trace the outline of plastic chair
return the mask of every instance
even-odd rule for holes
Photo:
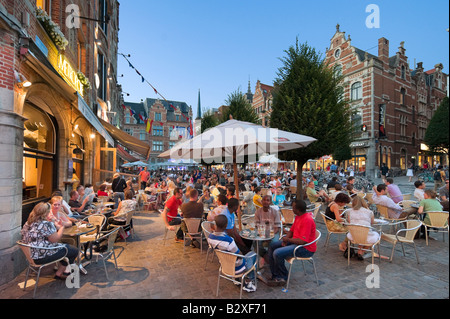
[[[372,255],[372,273],[374,269],[374,262],[375,254],[374,247],[378,245],[378,256],[381,263],[380,247],[381,233],[379,239],[374,243],[367,243],[367,240],[369,231],[373,231],[379,233],[374,228],[367,226],[351,224],[345,224],[348,230],[352,236],[353,240],[348,239],[348,250],[355,249],[360,249],[360,246],[370,247],[370,249],[365,248],[361,248],[362,250],[367,251],[371,251]],[[348,253],[348,267],[350,264],[350,258],[352,254]]]
[[[420,220],[407,220],[399,223],[405,224],[405,228],[398,231],[395,235],[391,234],[382,234],[381,239],[390,243],[393,244],[390,260],[392,262],[394,256],[395,248],[397,243],[401,243],[404,257],[406,256],[404,246],[403,244],[413,244],[415,252],[418,265],[420,262],[418,255],[417,249],[415,244],[414,239],[422,224]],[[399,235],[405,233],[402,237]]]
[[[52,265],[63,260],[65,260],[69,265],[69,260],[66,256],[68,251],[66,245],[60,245],[55,247],[49,248],[40,247],[29,245],[21,241],[16,242],[20,247],[26,258],[28,264],[24,286],[24,290],[26,290],[28,278],[29,278],[30,270],[37,274],[37,277],[35,285],[33,294],[33,298],[35,298],[36,292],[38,285],[41,272],[42,269],[47,266]],[[35,249],[49,251],[57,251],[61,249],[65,249],[66,253],[65,252],[64,257],[42,265],[36,265],[34,261],[31,257],[31,249]]]
[[[426,239],[426,243],[427,247],[429,243],[428,236],[428,228],[433,228],[438,232],[442,232],[443,234],[443,239],[445,243],[445,233],[449,234],[449,226],[448,222],[449,216],[449,212],[443,211],[433,211],[431,212],[426,212],[429,218],[430,222],[429,224],[422,222],[425,228]]]
[[[188,237],[192,240],[197,239],[199,239],[201,252],[202,252],[203,235],[202,231],[199,231],[199,230],[202,220],[201,218],[184,218],[182,222],[184,222],[186,226],[187,230],[187,232],[183,232],[183,236],[184,236],[183,240],[184,244],[184,253],[186,250],[186,246],[185,244]]]
[[[107,241],[107,243],[106,250],[102,252],[94,251],[93,251],[92,255],[97,257],[97,262],[99,257],[103,258],[102,259],[104,268],[107,280],[109,281],[108,271],[107,270],[106,266],[106,262],[109,258],[114,257],[114,261],[115,269],[119,268],[117,267],[117,261],[114,249],[114,244],[115,242],[120,228],[116,228],[98,239],[99,243],[101,241]]]
[[[306,276],[306,270],[304,265],[304,261],[308,261],[312,263],[316,279],[317,284],[319,287],[319,282],[316,269],[315,264],[313,257],[302,258],[300,257],[295,257],[285,260],[290,264],[288,278],[285,289],[288,290],[290,281],[291,273],[293,267],[293,263],[296,261],[302,261],[303,268]],[[320,240],[321,236],[321,232],[318,230],[316,230],[316,234],[315,239],[313,242],[303,245],[299,245],[295,248],[294,252],[294,256],[299,248],[304,247],[306,247],[318,242]]]
[[[212,232],[212,225],[216,224],[214,223],[216,222],[204,221],[201,225],[204,236],[207,239]],[[209,255],[209,254],[211,251],[213,255],[212,260],[214,260],[214,256],[215,252],[214,248],[208,243],[208,248],[206,256],[205,269],[206,271]]]
[[[339,231],[339,232],[331,230],[330,229],[328,225],[327,221],[334,221],[328,217],[322,212],[319,213],[322,215],[326,227],[328,232],[325,244],[325,250],[326,252],[328,247],[329,241],[329,240],[332,234],[342,234],[344,235],[348,232],[344,231]]]
[[[247,268],[242,272],[236,275],[235,268],[237,258],[243,258],[244,256],[228,252],[222,251],[216,249],[215,252],[219,260],[220,265],[217,286],[216,298],[219,294],[220,277],[239,284],[240,282],[240,299],[242,299],[242,292],[244,284],[244,279],[250,272],[254,271],[255,279],[257,274],[256,268],[257,262],[250,266],[252,267]],[[255,285],[257,285],[257,280],[255,280]],[[240,281],[235,280],[240,278]]]

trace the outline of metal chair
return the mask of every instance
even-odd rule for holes
[[[169,231],[169,230],[166,226],[165,228],[164,241],[164,246],[166,243],[167,235]],[[181,226],[181,223],[177,225],[172,225],[176,228],[173,230],[176,234],[178,230]],[[180,220],[183,219],[179,216],[175,216],[177,217],[171,217],[172,219],[176,219]]]
[[[132,219],[135,212],[135,210],[134,210],[127,212],[127,217],[124,225],[116,225],[110,224],[109,226],[113,228],[122,228],[126,233],[126,231],[130,231],[130,234],[133,239],[134,235],[134,229],[132,223]],[[124,237],[124,239],[127,245],[126,237]]]
[[[216,222],[204,221],[201,225],[204,236],[204,237],[208,239],[210,234],[212,233],[212,225],[216,224],[214,223]],[[208,248],[206,256],[205,269],[206,271],[209,255],[209,254],[211,251],[213,255],[212,260],[213,262],[214,258],[215,251],[214,248],[208,243]]]
[[[390,260],[392,262],[394,256],[395,248],[397,243],[401,243],[404,257],[406,256],[404,247],[403,243],[409,244],[413,244],[415,252],[418,265],[420,262],[418,255],[417,249],[415,244],[414,239],[422,224],[421,220],[407,220],[399,223],[405,224],[405,228],[398,231],[395,235],[391,234],[382,234],[381,239],[390,243],[393,244]],[[399,235],[405,233],[402,237]]]
[[[95,226],[97,229],[87,234],[83,235],[80,236],[80,243],[86,243],[95,239],[98,238],[102,230],[106,223],[106,219],[105,215],[101,214],[97,214],[86,217],[82,220],[85,221]]]
[[[184,253],[186,250],[186,238],[188,238],[188,236],[191,240],[198,239],[199,239],[201,252],[202,252],[203,233],[200,229],[199,231],[202,220],[201,218],[184,218],[182,222],[184,222],[186,226],[187,230],[187,232],[183,232],[183,236],[184,236],[183,240],[184,244]]]
[[[443,239],[445,243],[445,233],[449,234],[449,226],[448,222],[449,216],[449,212],[443,211],[429,211],[431,212],[426,212],[429,218],[430,223],[425,223],[426,217],[425,220],[421,223],[423,224],[425,228],[426,239],[426,243],[427,247],[429,243],[428,236],[428,228],[432,228],[436,230],[436,232],[442,232],[443,234]]]
[[[114,245],[120,228],[116,228],[98,239],[99,242],[106,241],[107,243],[105,251],[93,251],[92,255],[97,257],[97,261],[98,261],[98,256],[102,258],[104,268],[107,279],[109,281],[108,271],[107,270],[106,266],[106,262],[109,258],[114,257],[114,261],[115,269],[119,268],[117,267],[117,261],[114,249]]]
[[[26,258],[28,264],[24,286],[25,291],[27,287],[27,283],[29,276],[31,270],[37,275],[37,277],[33,294],[33,298],[35,298],[36,292],[38,285],[41,272],[42,269],[47,266],[52,265],[63,260],[65,260],[69,265],[69,260],[66,256],[68,251],[67,247],[65,245],[61,245],[54,247],[50,248],[40,247],[29,245],[21,241],[16,242],[20,247]],[[35,249],[49,251],[57,251],[61,249],[65,249],[64,257],[58,259],[48,263],[40,265],[35,264],[34,260],[31,257],[31,249]]]
[[[293,267],[293,263],[296,261],[302,261],[303,268],[306,276],[306,270],[304,265],[304,261],[308,261],[312,263],[316,279],[317,284],[319,287],[319,282],[316,269],[315,264],[313,257],[301,258],[303,257],[294,257],[287,260],[286,261],[290,264],[288,278],[285,289],[288,290],[290,281],[291,273]],[[299,248],[304,247],[306,247],[316,243],[320,240],[321,236],[321,232],[318,230],[316,230],[316,234],[315,239],[313,242],[303,245],[299,245],[295,248],[294,252],[294,256]]]
[[[319,213],[322,215],[325,225],[327,229],[327,236],[325,244],[325,251],[327,251],[329,240],[332,234],[340,234],[344,235],[348,232],[344,231],[334,231],[330,229],[328,224],[327,221],[333,221],[333,220],[326,216],[325,213],[321,212]]]
[[[375,243],[367,243],[367,240],[369,231],[373,231],[379,233],[380,232],[371,227],[367,226],[351,224],[346,224],[346,226],[351,235],[353,239],[352,240],[348,239],[348,251],[352,249],[361,249],[365,251],[370,251],[372,254],[372,272],[374,269],[374,263],[375,253],[374,249],[378,244],[378,254],[379,260],[381,263],[380,246],[381,235]],[[349,267],[351,254],[348,252],[348,267]],[[360,248],[359,246],[370,247],[370,249],[364,248]]]
[[[257,272],[256,269],[257,262],[250,266],[252,267],[248,267],[242,272],[237,275],[235,269],[237,258],[243,258],[244,256],[238,254],[234,254],[229,252],[221,251],[216,249],[215,252],[219,260],[220,265],[219,270],[216,297],[218,297],[219,293],[220,278],[226,279],[238,284],[240,283],[240,299],[242,299],[242,292],[244,284],[244,279],[250,272],[254,271],[256,279]],[[257,280],[255,280],[255,285],[257,285]],[[240,282],[236,280],[236,279],[240,279]]]

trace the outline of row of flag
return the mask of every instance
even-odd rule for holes
[[[139,76],[141,77],[142,83],[146,82],[154,91],[158,95],[165,101],[169,104],[169,106],[175,110],[177,109],[173,104],[166,100],[164,96],[161,95],[151,83],[147,81],[144,77],[135,67],[129,60],[126,55],[120,53],[128,63],[130,68],[134,69]],[[147,118],[144,118],[142,114],[139,114],[138,118],[146,124],[146,132],[151,134],[152,130],[153,124],[158,123],[162,126],[165,124],[162,122],[156,122]],[[189,133],[189,138],[193,138],[194,135],[192,119],[181,112],[182,117],[190,124],[188,129]],[[129,108],[130,116],[135,117],[136,113],[133,109]],[[124,110],[126,111],[127,107],[123,105]],[[181,134],[180,137],[181,139]]]

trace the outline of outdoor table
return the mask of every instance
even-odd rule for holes
[[[259,242],[262,241],[268,241],[272,240],[275,236],[274,234],[270,234],[269,236],[265,236],[265,234],[261,234],[263,235],[262,237],[258,229],[253,229],[253,231],[251,226],[250,229],[245,229],[241,231],[239,233],[242,238],[249,240],[255,241],[256,243],[256,254],[258,255],[257,260],[257,265],[259,269],[259,254],[258,256],[259,250]]]
[[[63,236],[73,238],[71,239],[76,238],[76,245],[79,251],[77,258],[77,263],[82,273],[87,274],[87,272],[83,266],[80,255],[81,251],[81,243],[80,236],[91,232],[96,230],[96,227],[93,226],[88,224],[82,224],[84,225],[77,226],[73,226],[69,228],[65,228],[63,235]]]

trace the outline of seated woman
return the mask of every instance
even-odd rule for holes
[[[113,214],[113,216],[108,219],[108,225],[125,225],[127,217],[127,213],[136,209],[136,202],[133,198],[133,193],[129,190],[125,192],[125,200],[124,200],[120,202],[117,210]]]
[[[47,220],[52,222],[56,224],[57,223],[62,225],[67,228],[68,228],[72,227],[73,223],[78,221],[75,219],[71,219],[64,213],[62,205],[63,197],[59,196],[53,196],[49,202],[51,206],[51,210],[47,217],[49,218]]]
[[[254,190],[255,193],[253,197],[253,204],[255,208],[256,209],[260,208],[264,205],[262,205],[261,188],[260,187],[256,187]]]
[[[21,232],[23,242],[28,245],[46,248],[50,248],[63,245],[59,243],[63,235],[65,227],[61,221],[57,222],[48,221],[52,206],[48,203],[39,203],[32,211],[28,219]],[[78,249],[65,243],[67,250],[67,255],[65,249],[62,248],[58,250],[47,250],[31,249],[31,257],[34,261],[36,265],[48,264],[65,256],[69,259],[70,264],[73,264],[78,254]],[[65,271],[68,265],[65,261],[61,261],[58,269],[54,278],[64,280],[71,274]]]
[[[352,201],[349,196],[343,193],[339,193],[336,197],[334,201],[329,204],[325,212],[326,217],[328,217],[326,221],[327,227],[330,231],[337,232],[345,232],[346,230],[345,226],[342,224],[346,221],[341,217],[342,212],[341,210],[348,204]],[[339,244],[340,251],[345,251],[347,248],[347,241],[345,240]]]
[[[352,208],[348,214],[348,220],[350,224],[353,224],[365,226],[371,226],[374,222],[374,215],[372,211],[368,209],[367,202],[359,196],[355,196],[352,201]],[[374,231],[370,230],[368,234],[367,243],[372,244],[378,241],[380,237],[379,233]],[[363,250],[361,249],[367,248],[361,246],[357,253],[357,257],[359,260],[363,260],[362,254]],[[348,232],[347,237],[349,240],[353,240],[352,235]]]
[[[204,188],[202,196],[199,198],[198,203],[201,203],[205,205],[208,205],[208,208],[214,204],[214,198],[212,197],[208,188]]]
[[[283,190],[281,186],[280,186],[276,188],[276,195],[275,193],[272,197],[272,201],[274,205],[279,206],[283,206],[285,201],[286,201],[285,195],[283,195]]]
[[[420,201],[419,205],[418,214],[425,214],[424,221],[425,224],[430,225],[431,222],[427,213],[427,212],[442,211],[443,211],[443,208],[441,204],[436,198],[437,198],[437,194],[434,190],[430,189],[424,191],[424,200]],[[422,226],[421,231],[423,232],[422,237],[425,238],[424,227],[425,226]]]

